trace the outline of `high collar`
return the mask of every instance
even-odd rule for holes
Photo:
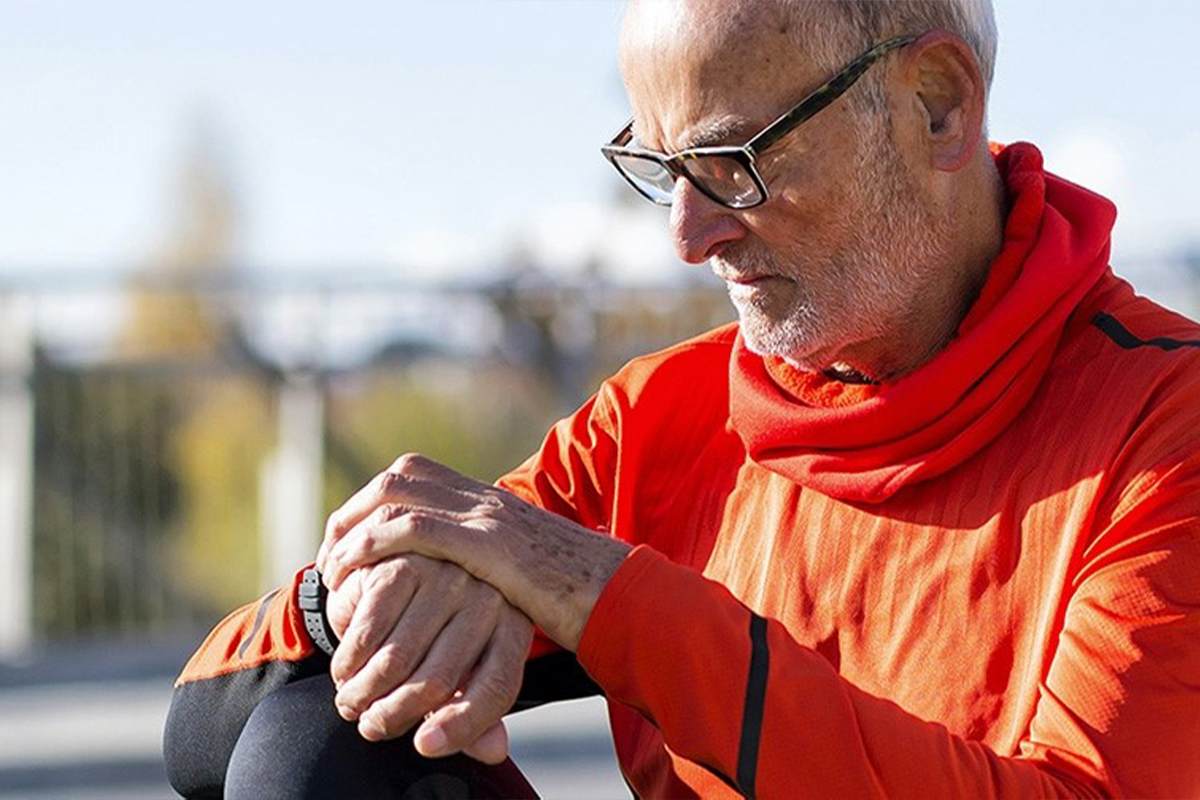
[[[996,164],[1004,180],[1009,207],[1002,249],[992,264],[982,290],[949,345],[921,368],[893,382],[870,386],[850,386],[750,353],[739,334],[731,360],[731,424],[756,462],[804,486],[847,501],[882,502],[907,485],[945,473],[986,445],[1020,413],[1047,370],[1069,315],[1106,270],[1115,208],[1108,200],[1045,172],[1040,152],[1032,144],[1018,143],[996,151]]]

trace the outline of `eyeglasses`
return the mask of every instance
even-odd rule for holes
[[[764,203],[769,196],[765,182],[755,166],[755,159],[774,143],[832,103],[848,90],[868,69],[885,55],[916,40],[917,36],[902,36],[883,41],[854,59],[840,72],[741,146],[719,146],[691,148],[671,155],[627,146],[632,140],[632,119],[601,151],[623,177],[642,195],[658,205],[671,206],[676,181],[682,177],[715,202],[732,209],[748,209]]]

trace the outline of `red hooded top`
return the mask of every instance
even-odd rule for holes
[[[540,451],[501,483],[536,503],[638,545],[603,592],[584,632],[577,656],[608,695],[617,752],[627,779],[641,796],[938,797],[1121,795],[1169,797],[1200,796],[1200,366],[1200,329],[1138,296],[1106,268],[1114,207],[1099,196],[1043,172],[1039,151],[1021,143],[996,157],[1010,195],[1006,242],[977,301],[950,346],[913,374],[875,389],[832,392],[821,377],[796,374],[747,352],[732,325],[626,366],[582,410],[554,427]]]

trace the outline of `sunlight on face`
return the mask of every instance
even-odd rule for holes
[[[780,276],[751,284],[727,283],[747,347],[757,354],[781,356],[805,369],[820,370],[849,345],[893,335],[908,319],[923,287],[943,260],[948,246],[949,232],[920,201],[883,120],[873,115],[864,121],[845,207],[833,218],[837,231],[822,231],[821,240],[843,242],[837,250],[828,252],[801,244],[772,251],[749,242],[726,251],[710,262],[717,275]],[[806,237],[798,231],[798,242]]]

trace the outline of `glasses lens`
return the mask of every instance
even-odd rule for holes
[[[665,205],[670,205],[673,192],[675,179],[671,172],[655,161],[647,158],[630,155],[618,154],[613,157],[613,162],[621,173],[644,194],[654,202]]]
[[[706,191],[731,207],[738,208],[754,205],[762,201],[762,193],[745,165],[736,158],[726,156],[702,154],[682,161],[682,169],[694,183],[703,187]]]

